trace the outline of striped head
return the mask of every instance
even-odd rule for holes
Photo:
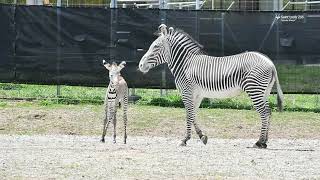
[[[103,64],[105,68],[109,71],[109,78],[111,83],[117,85],[119,82],[121,74],[120,72],[125,66],[126,62],[124,61],[123,61],[118,65],[114,62],[111,64],[108,63],[104,60],[103,59]]]
[[[146,73],[151,69],[161,64],[168,62],[168,61],[170,57],[170,47],[168,39],[167,41],[167,36],[168,32],[167,27],[165,24],[161,24],[158,28],[158,32],[157,33],[158,37],[150,46],[148,50],[141,59],[139,63],[139,70],[142,72]]]

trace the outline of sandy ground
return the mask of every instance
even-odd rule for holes
[[[0,135],[0,177],[7,179],[129,179],[251,179],[320,179],[320,140],[302,140],[270,139],[268,149],[258,149],[250,148],[256,140],[252,139],[209,139],[208,145],[203,145],[198,139],[190,139],[187,147],[178,147],[179,139],[175,137],[170,138],[158,137],[147,137],[137,136],[128,138],[128,144],[122,144],[122,137],[118,136],[118,144],[113,144],[111,138],[107,138],[105,143],[99,143],[99,137],[87,136],[57,135],[43,136],[35,135],[31,136],[7,135]]]

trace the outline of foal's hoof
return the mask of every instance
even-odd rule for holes
[[[259,142],[256,142],[253,146],[253,148],[257,148],[262,149],[263,147],[263,149],[267,148],[267,144],[266,143],[262,143],[258,141]]]
[[[209,138],[205,135],[204,134],[201,138],[201,140],[206,146],[208,139]]]
[[[105,139],[101,139],[100,142],[105,143]]]
[[[182,141],[179,146],[186,146],[186,142]]]

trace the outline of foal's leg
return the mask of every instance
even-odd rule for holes
[[[114,129],[113,134],[113,143],[116,143],[116,127],[117,121],[116,116],[117,110],[115,106],[114,113],[112,114],[113,118],[113,125]]]
[[[106,134],[106,131],[110,122],[112,122],[114,127],[114,133],[113,131],[114,137],[114,144],[115,142],[115,115],[114,117],[115,113],[115,107],[114,103],[110,102],[112,103],[108,103],[108,107],[106,109],[106,114],[105,118],[106,126],[104,129],[102,142],[104,142],[104,138]]]
[[[105,105],[105,115],[103,125],[103,130],[102,137],[100,141],[103,142],[105,142],[105,137],[108,126],[110,122],[108,119],[108,108],[106,104]]]

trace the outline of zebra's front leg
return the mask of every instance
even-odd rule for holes
[[[208,137],[202,133],[201,129],[200,129],[195,121],[193,122],[196,132],[198,135],[201,141],[206,145],[208,140]]]
[[[202,133],[201,129],[199,127],[196,122],[196,120],[194,120],[193,124],[195,128],[195,130],[199,137],[202,142],[206,145],[208,140],[208,137]],[[203,98],[199,96],[195,96],[195,101],[194,99],[196,111],[195,110],[196,114],[198,110]]]
[[[195,111],[194,104],[192,100],[192,98],[190,98],[190,96],[183,95],[183,99],[182,97],[185,106],[186,112],[186,133],[185,137],[182,141],[180,145],[181,146],[186,146],[186,142],[191,138],[191,126],[193,125],[195,118]]]

